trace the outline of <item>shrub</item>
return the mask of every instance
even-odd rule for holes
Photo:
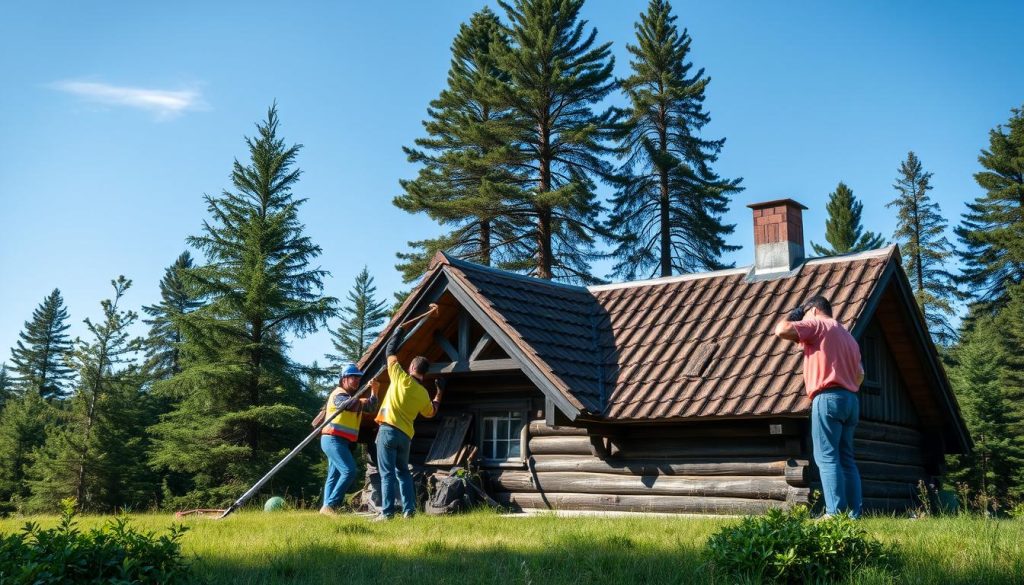
[[[110,520],[102,527],[83,532],[78,529],[74,517],[74,499],[61,502],[62,512],[58,527],[43,530],[36,523],[28,522],[19,534],[0,535],[0,584],[70,583],[165,584],[170,585],[193,582],[191,571],[181,552],[180,540],[187,528],[173,525],[167,534],[157,536],[151,532],[140,532],[133,528],[125,517]]]
[[[885,566],[890,556],[880,543],[871,538],[851,518],[840,516],[815,521],[811,521],[807,508],[800,506],[790,511],[772,510],[762,516],[748,516],[736,525],[725,527],[710,538],[705,555],[714,570],[733,580],[767,583],[810,583],[835,581],[847,578],[868,565]]]

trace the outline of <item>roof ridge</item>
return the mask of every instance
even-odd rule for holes
[[[589,292],[587,287],[560,282],[526,275],[494,267],[479,264],[465,260],[456,258],[450,256],[446,256],[449,265],[459,268],[467,268],[480,271],[492,273],[501,276],[534,284],[547,285],[560,288],[572,290],[576,292]]]
[[[666,277],[589,286],[587,290],[592,293],[618,289],[667,284],[692,280],[696,280],[749,273],[752,266],[748,265],[740,267],[711,271],[678,275]],[[800,266],[856,261],[871,258],[889,256],[897,245],[892,244],[882,248],[866,251],[842,255],[811,258],[804,261]],[[795,269],[790,276],[795,276],[800,270]]]

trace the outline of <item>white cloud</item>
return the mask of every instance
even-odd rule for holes
[[[103,83],[67,80],[55,83],[52,87],[57,90],[76,95],[90,101],[107,105],[131,107],[153,112],[160,119],[167,119],[178,116],[184,111],[197,109],[203,105],[200,92],[192,89],[175,91],[118,86]]]

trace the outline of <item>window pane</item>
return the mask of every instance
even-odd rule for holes
[[[496,451],[494,457],[496,459],[506,459],[508,456],[508,443],[504,441],[500,441],[495,443]]]
[[[509,432],[509,423],[508,419],[503,417],[496,422],[498,422],[497,439],[507,439]]]
[[[508,455],[509,458],[516,458],[520,457],[520,442],[517,440],[509,442]]]
[[[482,444],[483,458],[494,458],[495,443],[493,441],[485,439]]]

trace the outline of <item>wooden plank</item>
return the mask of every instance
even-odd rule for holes
[[[768,437],[775,436],[800,436],[803,431],[802,425],[795,421],[760,421],[752,423],[693,424],[674,426],[647,425],[627,428],[623,431],[628,439],[710,438]]]
[[[530,436],[585,436],[588,434],[586,428],[559,426],[548,426],[545,420],[536,420],[529,423],[529,432]]]
[[[518,509],[548,509],[548,502],[554,510],[579,510],[670,513],[735,514],[760,514],[774,508],[789,508],[789,503],[776,500],[764,500],[718,497],[686,496],[651,496],[563,493],[547,493],[549,494],[497,492],[493,497],[500,503],[512,506]]]
[[[482,360],[466,362],[433,363],[429,366],[428,373],[434,374],[470,373],[489,372],[517,371],[520,369],[518,363],[512,359],[494,359],[492,360]]]
[[[859,439],[854,440],[854,450],[856,459],[906,465],[922,465],[924,461],[924,455],[920,448],[916,447],[892,443]]]
[[[460,362],[460,357],[458,351],[440,331],[435,331],[433,336],[435,343],[443,349],[445,353],[452,362]]]
[[[760,459],[750,458],[741,460],[707,459],[698,459],[670,461],[626,459],[599,459],[591,457],[554,455],[534,455],[535,469],[539,472],[586,472],[643,476],[672,475],[711,476],[774,476],[785,477],[788,461],[768,458]]]
[[[625,458],[668,458],[705,456],[710,457],[739,456],[776,456],[786,459],[790,454],[786,444],[782,440],[767,437],[762,439],[728,439],[724,438],[711,441],[694,438],[690,439],[612,440],[611,456]]]
[[[518,492],[565,492],[595,494],[701,496],[785,500],[791,489],[782,476],[770,477],[746,477],[724,476],[718,477],[696,476],[630,476],[600,473],[564,472],[537,472],[537,482],[529,471],[505,470],[489,474],[489,482],[499,491]]]
[[[484,332],[482,336],[469,356],[469,361],[475,361],[485,350],[492,341],[491,337],[488,333]]]
[[[588,436],[549,436],[547,437],[531,437],[528,446],[530,454],[554,454],[577,455],[590,455],[590,441]]]
[[[464,311],[460,311],[458,321],[458,359],[453,361],[465,362],[469,361],[468,357],[469,353],[470,319]]]
[[[452,466],[456,464],[459,453],[463,447],[465,438],[473,416],[469,413],[461,413],[454,416],[445,416],[442,422],[441,427],[434,439],[426,459],[426,465]]]
[[[902,465],[880,462],[857,460],[858,469],[863,479],[879,479],[891,481],[907,481],[916,484],[918,480],[927,478],[928,476],[924,467],[913,465]]]
[[[873,421],[861,420],[858,424],[855,433],[855,438],[894,443],[920,447],[924,444],[924,438],[921,432],[913,428]]]

